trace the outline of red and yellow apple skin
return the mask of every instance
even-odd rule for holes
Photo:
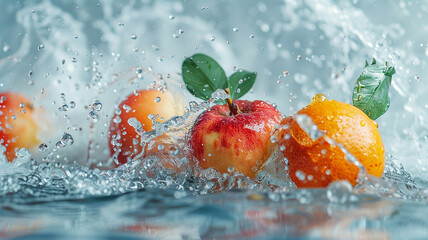
[[[37,145],[39,142],[37,138],[38,126],[32,117],[33,113],[33,108],[29,99],[19,94],[10,92],[0,93],[0,142],[6,149],[5,155],[8,161],[11,163],[16,156],[16,150],[22,148],[30,149]]]
[[[116,155],[119,165],[124,164],[136,156],[142,151],[142,147],[140,143],[140,137],[133,126],[128,123],[129,118],[134,118],[142,124],[144,131],[151,131],[153,125],[152,120],[148,118],[150,114],[159,115],[159,117],[155,121],[162,122],[174,116],[180,115],[184,114],[184,100],[179,96],[165,90],[161,91],[154,89],[148,90],[141,90],[136,93],[138,94],[131,94],[119,105],[120,113],[114,115],[109,128],[110,132],[109,137],[111,155]]]
[[[216,105],[199,116],[190,133],[190,145],[194,155],[203,169],[212,167],[222,173],[228,173],[231,167],[249,177],[254,178],[258,169],[267,159],[271,152],[272,143],[270,139],[272,131],[281,119],[281,115],[279,111],[269,104],[262,101],[256,101],[252,102],[243,100],[234,100],[233,103],[241,110],[238,114],[231,116],[229,105]]]

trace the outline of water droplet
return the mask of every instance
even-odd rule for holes
[[[326,96],[325,95],[320,93],[321,94],[317,94],[313,97],[312,98],[310,104],[321,102],[328,100]]]
[[[45,46],[43,45],[45,44],[40,44],[38,47],[39,52],[40,51],[43,50]]]
[[[40,152],[43,152],[47,150],[48,148],[47,144],[43,143],[41,143],[38,148]]]
[[[59,111],[63,112],[64,111],[68,111],[68,105],[65,104],[58,108]]]
[[[6,45],[3,46],[3,51],[6,52],[8,52],[10,50],[10,46]]]
[[[28,82],[29,87],[30,86],[34,86],[34,82],[31,78]]]
[[[67,133],[64,133],[64,134],[61,139],[61,143],[66,146],[72,145],[74,142],[74,140],[71,134]]]
[[[285,71],[283,71],[282,75],[285,77],[289,75],[289,73],[286,69]]]
[[[240,30],[236,27],[235,26],[232,30],[235,32],[238,32]]]
[[[421,77],[417,75],[414,77],[415,79],[416,80],[419,82],[421,81]]]
[[[276,135],[272,135],[270,138],[270,140],[272,143],[276,143],[278,140]]]
[[[137,35],[135,34],[131,34],[130,38],[133,40],[137,39]]]
[[[215,41],[215,36],[211,36],[210,39],[210,41]]]
[[[74,63],[78,62],[77,61],[77,58],[74,57],[70,60]]]
[[[121,120],[120,116],[116,116],[113,118],[113,122],[116,123],[120,123],[121,121]]]
[[[253,35],[250,35],[249,38],[252,39],[256,36]]]
[[[102,104],[103,103],[99,102],[99,100],[96,100],[90,107],[96,111],[100,111],[102,108]]]
[[[228,172],[231,173],[235,171],[235,170],[233,166],[229,166],[228,168]]]
[[[367,123],[363,120],[362,121],[361,119],[360,124],[363,128],[366,124]]]
[[[90,111],[88,115],[92,120],[96,122],[98,120],[98,116],[94,111]]]
[[[75,108],[76,104],[74,101],[70,101],[70,105],[69,103],[70,108]]]
[[[175,18],[175,16],[171,15],[169,15],[169,19],[172,20],[176,19]]]
[[[305,180],[306,176],[305,173],[301,172],[303,171],[297,170],[295,174],[297,178],[301,181]]]
[[[300,54],[298,55],[297,56],[297,60],[299,61],[302,57]]]
[[[378,123],[377,122],[373,120],[373,122],[376,128],[378,128]]]
[[[161,99],[160,97],[156,97],[154,101],[157,103],[158,103],[162,100]]]
[[[20,108],[24,108],[25,107],[24,103],[20,103],[19,106]]]
[[[270,26],[267,24],[262,24],[260,27],[261,31],[264,32],[268,32],[270,30]]]

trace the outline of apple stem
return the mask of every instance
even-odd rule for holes
[[[236,115],[240,112],[238,106],[235,105],[237,104],[234,104],[232,99],[231,98],[227,98],[226,100],[230,110],[230,115],[232,116]],[[230,91],[228,87],[227,89],[226,87],[225,91],[230,97]]]

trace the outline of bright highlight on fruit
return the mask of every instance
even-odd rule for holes
[[[154,130],[152,129],[154,117],[157,122],[162,122],[174,116],[180,115],[184,114],[184,101],[181,97],[166,90],[162,91],[154,89],[142,90],[128,96],[118,107],[109,127],[110,133],[109,135],[110,149],[111,154],[116,156],[119,164],[124,164],[136,156],[142,151],[142,147],[140,143],[140,135],[144,132]]]
[[[375,122],[359,109],[351,105],[333,100],[328,100],[324,95],[316,95],[310,104],[301,110],[294,116],[290,116],[281,121],[283,127],[278,134],[279,144],[284,148],[283,152],[289,163],[289,174],[294,183],[299,187],[326,187],[332,182],[338,180],[347,180],[354,186],[357,182],[359,168],[347,159],[343,151],[336,145],[328,142],[328,138],[332,139],[336,142],[343,145],[366,169],[369,174],[377,177],[381,177],[385,164],[385,156],[383,143]],[[295,118],[300,115],[308,116],[322,133],[329,138],[320,137],[314,141],[302,128]]]
[[[39,142],[37,138],[38,126],[32,118],[33,112],[33,108],[30,100],[23,96],[17,93],[5,92],[0,94],[0,142],[6,149],[5,154],[8,161],[11,163],[16,156],[16,151],[23,147],[28,149],[36,146]]]

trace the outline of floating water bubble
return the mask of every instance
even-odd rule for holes
[[[40,152],[44,152],[48,149],[48,145],[44,143],[41,143],[38,148]]]
[[[57,109],[62,112],[64,111],[68,111],[68,105],[67,104],[63,104],[62,106]]]
[[[289,75],[289,73],[286,69],[285,71],[283,71],[282,75],[285,77]]]
[[[210,39],[210,41],[215,41],[216,37],[215,39],[215,36],[211,36]]]
[[[69,106],[71,108],[75,108],[76,104],[74,101],[70,101]]]
[[[40,44],[38,47],[39,52],[40,51],[43,50],[45,46],[43,45],[45,44]]]
[[[96,112],[92,111],[90,111],[88,115],[88,117],[94,121],[95,123],[98,119],[98,116]]]
[[[252,39],[256,36],[253,35],[250,35],[249,38]]]
[[[156,97],[154,101],[157,103],[158,103],[162,100],[161,99],[160,97]]]
[[[137,35],[135,34],[131,34],[130,38],[133,40],[137,39]]]
[[[67,133],[64,133],[64,134],[61,139],[61,143],[66,146],[69,146],[73,144],[74,142],[74,140],[71,134]]]
[[[90,106],[93,110],[97,111],[101,111],[102,107],[102,103],[98,100],[97,100]]]
[[[232,30],[235,32],[238,32],[240,30],[236,27],[235,26]]]

